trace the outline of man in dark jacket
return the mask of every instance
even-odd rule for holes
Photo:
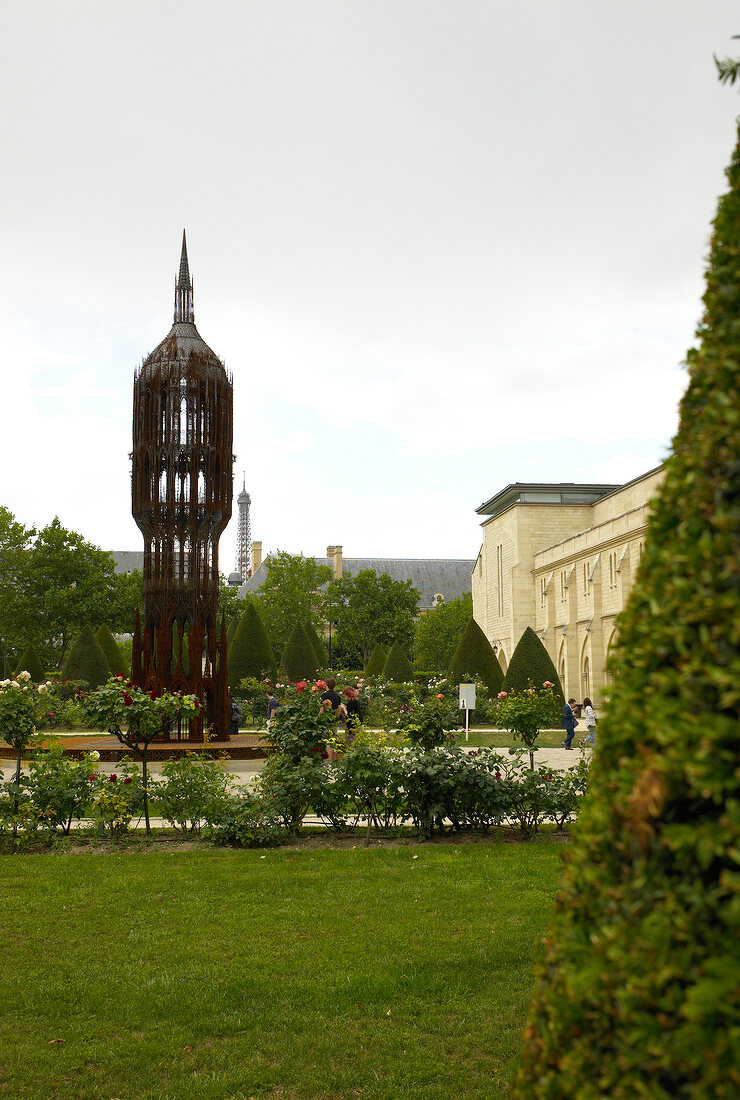
[[[561,725],[566,731],[566,737],[562,745],[568,750],[572,750],[572,743],[577,723],[572,707],[576,702],[575,698],[570,698],[563,708],[562,714]]]

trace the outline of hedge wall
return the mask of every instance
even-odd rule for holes
[[[737,937],[740,918],[740,771],[737,765],[740,706],[740,143],[728,171],[730,191],[720,202],[714,228],[698,348],[689,352],[690,380],[663,487],[655,501],[642,559],[629,605],[622,614],[611,701],[601,724],[588,795],[569,857],[532,1009],[518,1085],[518,1097],[650,1097],[659,1100],[720,1098],[740,1095],[740,960]]]

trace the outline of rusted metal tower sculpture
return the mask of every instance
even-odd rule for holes
[[[193,291],[184,231],[180,265],[175,287],[175,309],[172,330],[135,372],[133,406],[132,514],[144,537],[144,631],[137,617],[132,653],[132,681],[147,690],[194,692],[204,705],[205,716],[191,722],[187,735],[191,740],[202,740],[205,724],[216,738],[227,739],[229,718],[226,631],[218,615],[218,543],[232,512],[233,388],[225,367],[200,336],[194,322]]]

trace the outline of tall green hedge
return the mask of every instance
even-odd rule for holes
[[[531,627],[527,627],[514,650],[503,683],[503,689],[508,692],[515,691],[520,692],[526,690],[530,683],[539,688],[548,679],[553,685],[553,689],[563,704],[564,695],[561,683],[554,665],[543,643]]]
[[[663,486],[654,503],[642,560],[629,604],[622,614],[610,704],[601,723],[590,785],[571,849],[532,1009],[518,1086],[518,1097],[650,1097],[656,1100],[728,1098],[740,1095],[740,959],[737,935],[740,920],[740,771],[738,757],[740,706],[740,141],[728,172],[730,191],[720,202],[714,228],[698,348],[689,352],[690,379]]]
[[[490,643],[475,619],[471,618],[454,652],[450,668],[450,676],[455,683],[466,682],[468,677],[478,675],[486,685],[491,693],[497,693],[501,688],[503,680],[503,672]]]
[[[316,677],[319,666],[319,662],[303,623],[297,623],[290,635],[281,658],[281,667],[292,681],[297,681]]]
[[[90,626],[84,627],[69,653],[63,668],[63,679],[86,681],[91,690],[95,690],[108,679],[109,669],[107,660]]]
[[[376,644],[371,653],[364,671],[367,676],[381,676],[387,659],[388,654],[382,645]]]
[[[405,683],[413,681],[413,669],[409,660],[399,643],[395,642],[388,654],[383,669],[383,677],[387,680],[398,683]]]
[[[95,633],[95,637],[106,658],[110,672],[115,675],[128,675],[130,671],[116,640],[107,625],[102,624]]]
[[[274,680],[277,672],[273,650],[258,610],[254,603],[249,601],[239,621],[238,627],[228,648],[228,677],[232,690],[238,689],[243,678],[252,677],[261,678],[267,676]]]
[[[304,621],[303,625],[318,660],[318,665],[319,669],[326,669],[329,665],[328,655],[323,643],[316,629],[310,621]]]
[[[29,673],[33,682],[39,684],[45,679],[44,672],[39,658],[33,645],[29,644],[23,652],[21,656],[15,671],[15,675],[24,670]]]

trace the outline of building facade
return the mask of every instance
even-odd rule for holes
[[[516,483],[508,486],[476,510],[482,516],[483,542],[472,573],[473,615],[494,647],[504,670],[525,628],[531,626],[544,643],[558,671],[566,696],[589,697],[599,704],[607,678],[607,658],[616,636],[616,617],[626,603],[639,561],[649,521],[649,505],[664,478],[662,466],[624,485]]]

